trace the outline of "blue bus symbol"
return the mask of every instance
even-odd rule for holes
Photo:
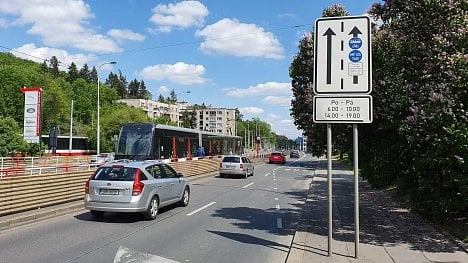
[[[359,62],[362,58],[362,53],[360,51],[356,50],[352,50],[349,54],[349,60],[353,62]]]
[[[359,49],[362,45],[362,41],[361,39],[357,37],[354,37],[349,40],[349,47],[352,49]]]

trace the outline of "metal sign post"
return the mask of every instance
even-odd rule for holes
[[[328,186],[328,256],[331,257],[332,255],[332,231],[333,227],[332,221],[333,223],[332,202],[332,167],[332,133],[331,124],[327,124],[327,164]]]
[[[359,181],[358,158],[358,129],[357,124],[353,124],[353,151],[354,173],[354,200],[355,232],[355,257],[358,258],[359,252]]]
[[[372,98],[369,94],[372,90],[372,64],[370,18],[366,16],[350,16],[344,17],[318,18],[315,23],[314,38],[315,42],[314,55],[315,64],[314,71],[314,114],[314,123],[327,123],[328,192],[328,256],[332,257],[332,218],[332,207],[333,203],[332,196],[332,162],[331,158],[332,144],[332,136],[331,123],[344,123],[353,124],[354,201],[355,225],[355,259],[359,254],[359,181],[358,158],[358,123],[371,123],[373,118],[372,107]]]

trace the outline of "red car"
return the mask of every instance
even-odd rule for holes
[[[274,152],[270,154],[269,158],[269,162],[270,164],[274,163],[285,164],[286,160],[286,159],[283,153],[281,152]]]

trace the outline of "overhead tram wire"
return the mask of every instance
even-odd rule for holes
[[[170,44],[139,49],[128,50],[124,51],[116,52],[104,53],[97,56],[95,57],[103,56],[120,54],[138,52],[150,50],[159,49],[171,47],[182,46],[186,45],[197,44],[209,41],[213,41],[225,39],[235,38],[258,34],[261,33],[277,31],[295,28],[298,28],[306,26],[311,26],[311,24],[300,24],[302,25],[297,25],[272,29],[268,30],[254,32],[237,35],[226,36],[217,38],[211,38],[203,40],[199,40],[186,42]]]
[[[97,55],[90,55],[90,57],[94,57],[96,58],[104,56],[121,54],[128,53],[139,52],[158,49],[188,45],[201,43],[209,41],[214,41],[224,39],[236,38],[251,35],[262,33],[278,31],[309,26],[312,24],[299,24],[301,25],[296,25],[284,27],[275,28],[267,30],[254,32],[243,34],[237,35],[227,36],[216,38],[209,38],[209,39],[193,41],[177,43],[151,47],[139,49],[128,50],[124,51],[116,52],[105,53]],[[7,47],[0,45],[0,47],[8,50],[12,52],[16,52],[39,60],[46,61],[51,61],[48,59],[40,58],[40,57],[16,50],[17,49]],[[63,63],[59,61],[59,65]]]
[[[22,54],[29,57],[35,58],[42,61],[47,62],[45,61],[50,62],[50,59],[46,59],[33,55],[23,52],[16,50],[17,49],[7,47],[0,45],[0,48],[3,48],[12,52],[16,52],[17,53]],[[62,64],[61,68],[62,67],[66,67],[65,68],[67,67],[63,65],[63,62],[59,61],[58,60],[59,65]]]

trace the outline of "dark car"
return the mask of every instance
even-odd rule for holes
[[[300,153],[299,150],[292,150],[290,154],[290,158],[298,158],[300,157]]]
[[[286,160],[286,158],[282,152],[274,152],[270,154],[269,159],[269,163],[272,164],[272,163],[285,164]]]

